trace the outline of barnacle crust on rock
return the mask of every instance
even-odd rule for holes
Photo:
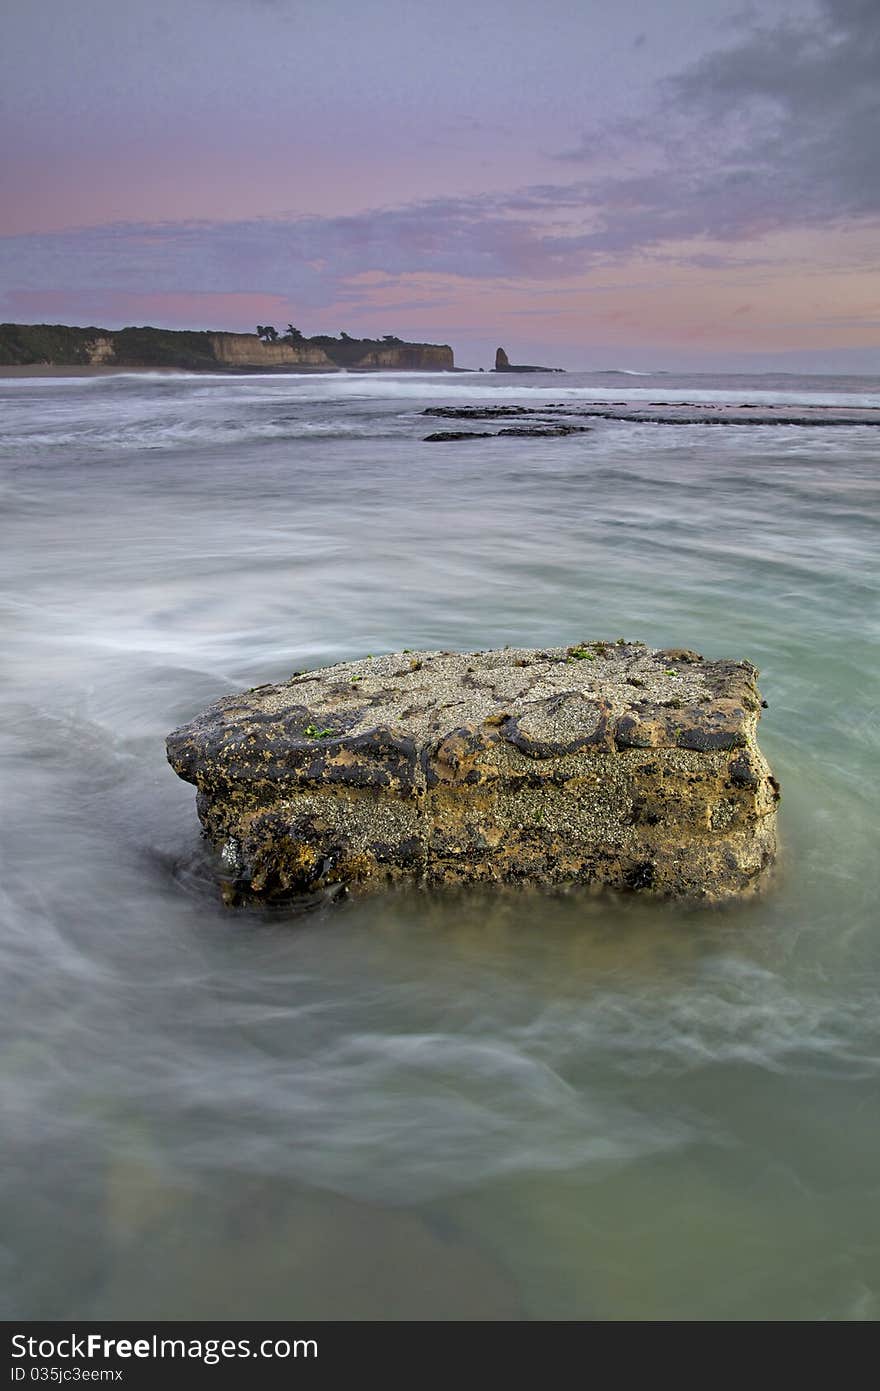
[[[198,788],[197,807],[205,832],[223,857],[226,898],[270,901],[345,889],[362,893],[402,879],[429,885],[483,883],[584,884],[715,903],[750,895],[764,883],[776,854],[776,813],[780,789],[755,739],[762,704],[754,667],[748,661],[706,660],[688,648],[651,649],[638,642],[585,640],[566,647],[478,652],[404,652],[346,662],[223,698],[167,738],[168,759],[176,772]]]

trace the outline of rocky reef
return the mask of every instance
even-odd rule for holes
[[[425,442],[449,442],[479,438],[561,438],[576,434],[589,433],[590,427],[559,421],[544,420],[508,425],[496,431],[469,431],[451,430],[435,431],[423,437]],[[423,414],[433,413],[427,410]]]
[[[405,652],[343,663],[223,698],[167,739],[167,754],[175,773],[198,788],[197,807],[205,832],[222,857],[226,900],[270,900],[372,890],[406,878],[426,885],[527,882],[543,885],[581,884],[712,903],[750,895],[762,885],[775,856],[778,785],[755,740],[762,702],[749,661],[707,660],[687,649],[655,649],[622,640],[586,641],[563,648],[477,652]]]
[[[553,433],[552,427],[584,419],[594,420],[631,421],[646,424],[659,424],[728,426],[849,426],[858,424],[880,426],[880,406],[831,407],[824,405],[790,406],[771,404],[759,408],[750,403],[639,402],[621,401],[556,402],[534,407],[507,404],[482,406],[430,407],[421,411],[424,416],[467,422],[515,423],[529,433]],[[512,433],[509,429],[493,433]]]

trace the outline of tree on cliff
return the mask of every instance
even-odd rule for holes
[[[257,336],[267,342],[275,342],[278,337],[277,329],[270,325],[257,325]]]
[[[292,324],[290,322],[287,327],[287,333],[283,336],[285,340],[294,343],[302,342],[304,337],[301,331]]]

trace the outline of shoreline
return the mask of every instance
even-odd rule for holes
[[[234,377],[258,375],[298,376],[303,375],[368,375],[409,372],[422,375],[438,375],[479,374],[479,369],[459,368],[429,370],[425,369],[375,367],[353,368],[302,365],[225,367],[219,363],[214,367],[200,369],[118,364],[112,365],[0,364],[0,378],[82,378],[141,374],[176,376],[184,375],[201,376],[227,376]]]

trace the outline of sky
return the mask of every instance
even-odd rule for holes
[[[500,343],[515,361],[579,368],[680,368],[880,372],[880,0],[365,0],[41,0],[6,8],[0,27],[0,319],[119,327],[131,323],[251,331],[259,321],[315,332],[385,335],[453,344],[459,366],[489,366]]]

